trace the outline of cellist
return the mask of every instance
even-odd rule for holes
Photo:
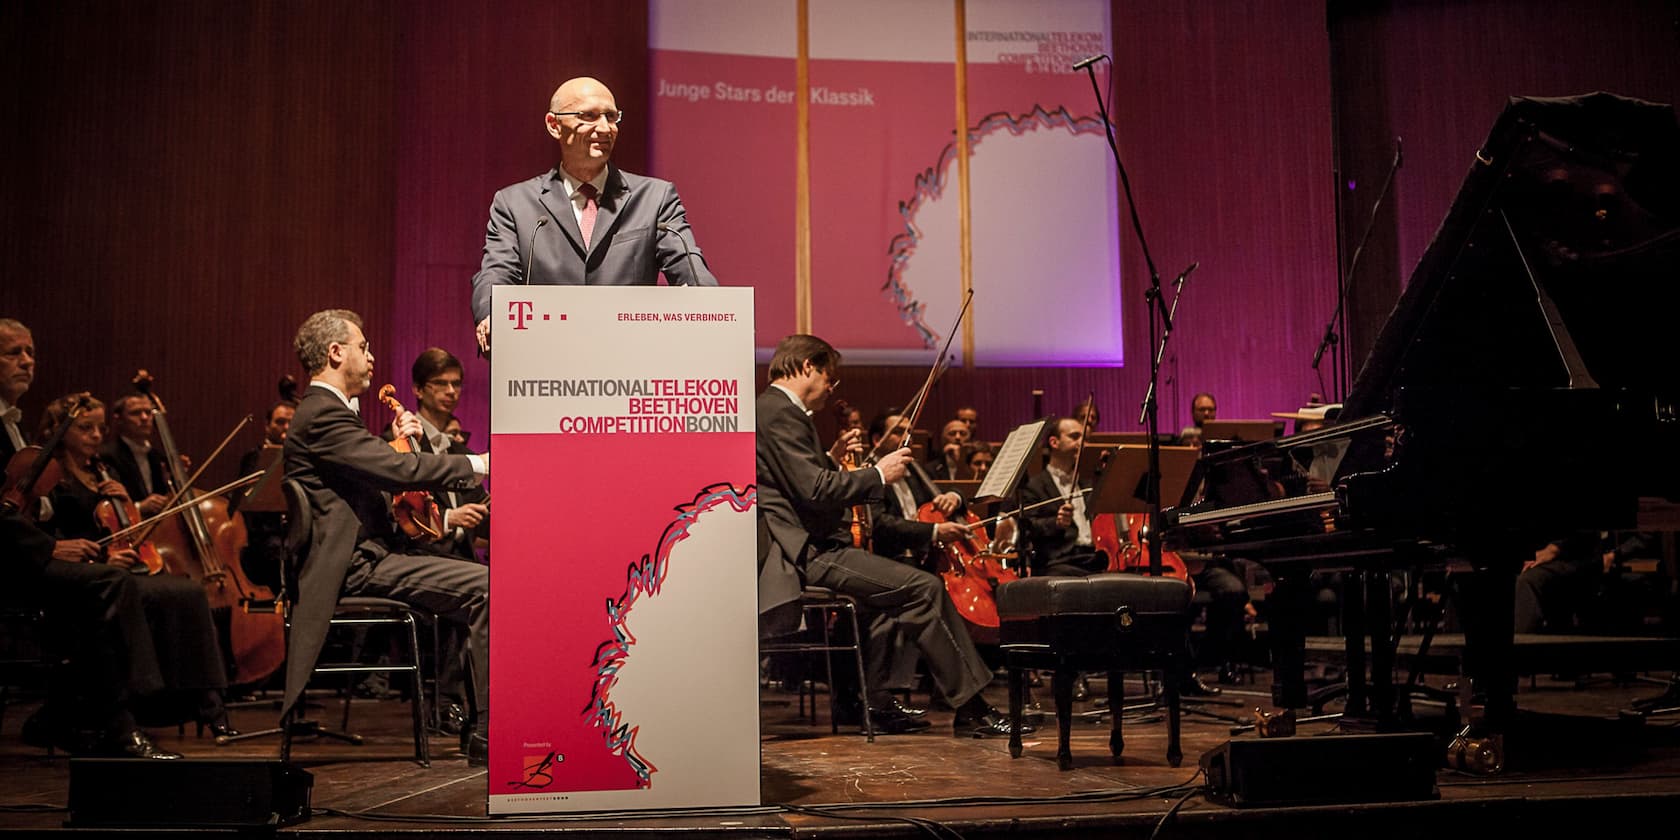
[[[132,645],[151,650],[149,665],[154,671],[138,676],[139,695],[133,698],[134,709],[142,724],[163,725],[194,721],[205,725],[213,736],[230,736],[238,733],[229,726],[223,699],[228,680],[204,588],[190,579],[167,574],[135,578],[133,582],[146,618],[147,634],[129,640]],[[94,513],[99,503],[107,497],[125,502],[130,499],[120,481],[98,478],[92,464],[104,439],[105,409],[101,402],[93,400],[72,422],[57,455],[65,477],[47,498],[41,525],[60,540],[93,541],[106,536]],[[79,395],[70,395],[55,401],[46,411],[41,428],[45,436],[65,417]],[[118,550],[100,559],[115,567],[130,569],[139,561],[133,550]],[[156,656],[155,651],[170,651],[168,656]]]
[[[909,559],[917,565],[924,565],[931,550],[939,545],[971,537],[968,524],[952,521],[934,523],[917,521],[917,511],[922,505],[931,502],[936,510],[949,517],[963,506],[963,499],[955,492],[938,493],[932,480],[918,463],[910,460],[904,477],[888,484],[875,515],[874,552],[883,556]],[[908,431],[902,409],[889,407],[873,418],[868,428],[871,447],[880,452],[893,451],[903,447]]]
[[[759,487],[761,620],[771,634],[797,626],[801,582],[824,587],[855,597],[866,612],[870,638],[878,638],[877,621],[895,624],[920,651],[945,700],[957,710],[953,733],[965,736],[1008,736],[1010,722],[987,702],[981,692],[991,681],[991,673],[961,625],[962,620],[936,576],[853,546],[844,515],[850,505],[880,499],[887,484],[902,477],[910,454],[903,449],[883,454],[871,469],[842,472],[821,445],[809,413],[822,408],[838,382],[841,354],[816,335],[791,335],[779,343],[769,365],[770,384],[756,400],[756,470]],[[884,682],[888,661],[879,645],[868,647],[868,669],[874,682]],[[867,697],[872,712],[885,709],[886,696]]]

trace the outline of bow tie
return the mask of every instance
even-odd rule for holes
[[[13,406],[0,413],[0,419],[13,425],[17,425],[21,423],[22,417],[21,411],[17,406]]]

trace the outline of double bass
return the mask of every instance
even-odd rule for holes
[[[142,368],[133,380],[134,387],[152,403],[154,424],[168,470],[165,476],[172,498],[191,503],[179,516],[162,519],[152,537],[164,561],[166,571],[202,582],[213,613],[229,615],[226,647],[234,663],[233,682],[240,684],[258,683],[276,671],[285,660],[284,620],[271,591],[252,582],[243,571],[239,558],[248,538],[242,519],[229,513],[227,499],[219,495],[205,495],[190,486],[167,420],[167,411],[161,399],[152,390],[152,377]]]

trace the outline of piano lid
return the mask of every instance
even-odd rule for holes
[[[1650,395],[1658,413],[1669,411],[1680,394],[1680,341],[1674,341],[1674,315],[1680,308],[1680,130],[1672,107],[1598,93],[1565,99],[1511,98],[1476,158],[1449,213],[1413,273],[1345,400],[1344,418],[1393,411],[1397,392],[1409,388],[1608,388]]]

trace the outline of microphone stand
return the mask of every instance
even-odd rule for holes
[[[1146,425],[1148,437],[1148,468],[1146,525],[1150,547],[1149,574],[1159,576],[1162,572],[1159,552],[1154,546],[1160,510],[1160,451],[1157,398],[1162,355],[1173,327],[1172,316],[1165,301],[1158,271],[1153,261],[1137,210],[1128,175],[1120,156],[1106,105],[1097,82],[1092,61],[1084,66],[1091,84],[1108,143],[1126,196],[1133,230],[1143,254],[1149,274],[1149,286],[1145,291],[1145,300],[1149,310],[1150,346],[1157,344],[1157,318],[1162,331],[1159,350],[1151,357],[1150,385],[1142,406],[1140,422]]]
[[[1325,353],[1333,349],[1333,391],[1326,392],[1326,402],[1339,402],[1344,398],[1346,389],[1351,387],[1351,376],[1345,347],[1341,346],[1342,335],[1345,331],[1345,305],[1351,291],[1356,269],[1364,248],[1373,232],[1381,208],[1385,202],[1397,172],[1403,162],[1401,139],[1396,137],[1394,158],[1359,241],[1352,255],[1346,271],[1338,276],[1336,307],[1325,327],[1325,331],[1313,355],[1311,366],[1318,377],[1321,391],[1325,391],[1320,365]]]

